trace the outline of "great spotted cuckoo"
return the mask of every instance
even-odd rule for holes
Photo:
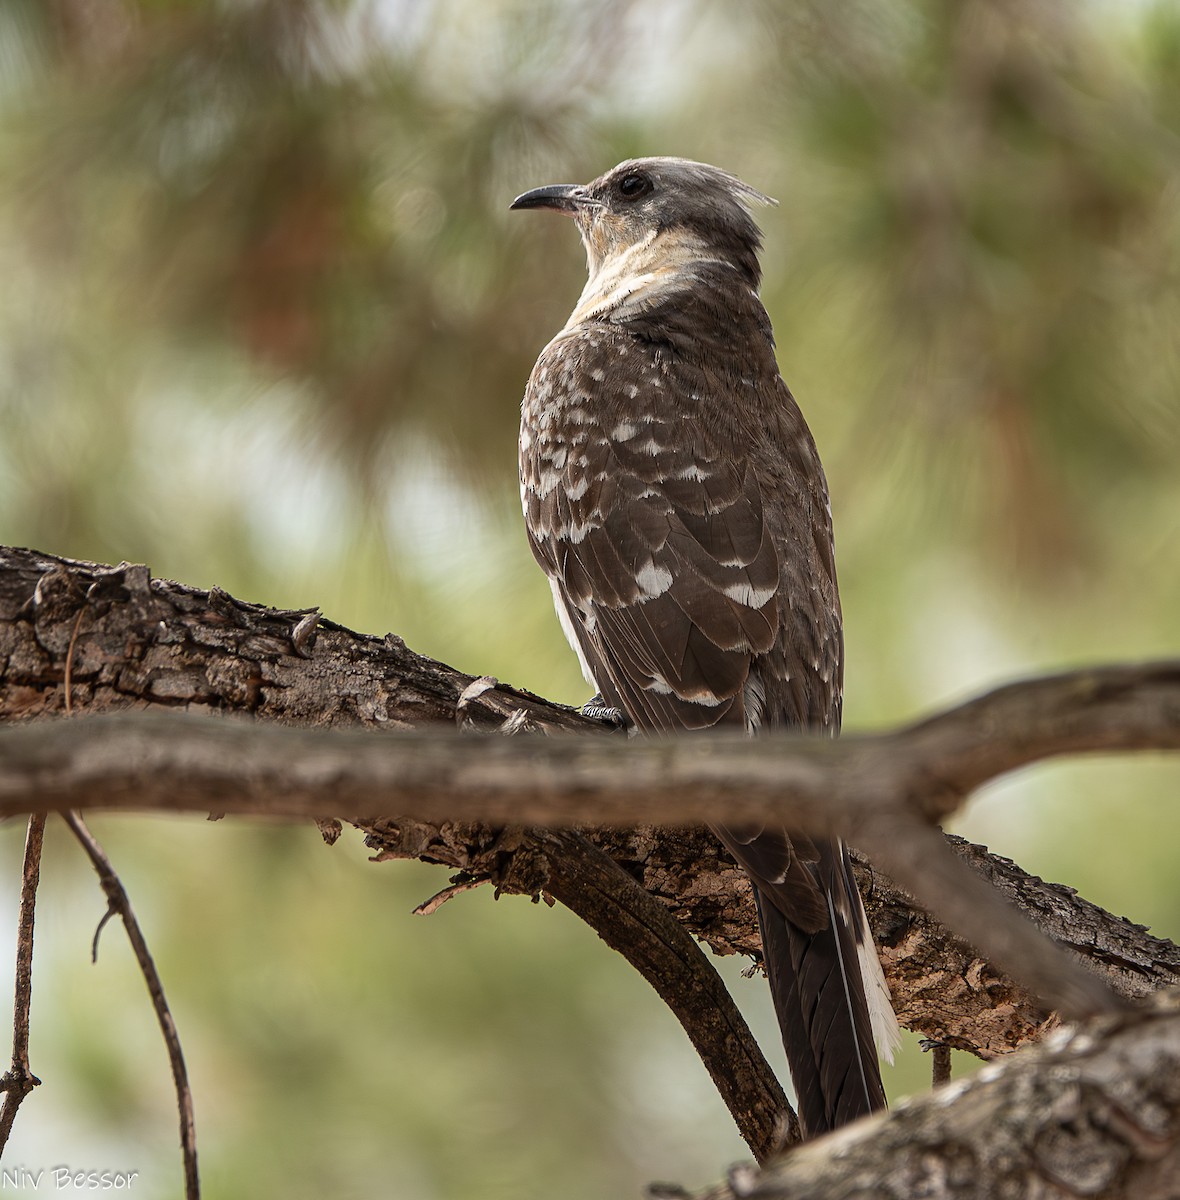
[[[524,395],[519,451],[522,502],[531,550],[549,578],[559,619],[603,708],[620,710],[640,733],[732,727],[750,731],[805,728],[835,735],[841,719],[843,641],[826,479],[810,431],[778,370],[770,321],[759,297],[761,235],[748,206],[769,201],[742,181],[712,166],[673,157],[626,161],[590,184],[543,186],[517,197],[513,209],[553,209],[573,217],[587,252],[589,280],[568,322],[541,353]],[[885,1105],[874,1039],[890,1056],[898,1027],[844,844],[778,828],[728,827],[720,816],[713,830],[752,879],[770,984],[806,1133],[816,1135]]]

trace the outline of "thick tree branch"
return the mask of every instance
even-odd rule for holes
[[[305,610],[283,611],[239,601],[217,589],[208,592],[152,577],[147,567],[127,564],[114,567],[63,559],[28,550],[0,547],[0,723],[65,712],[64,676],[68,650],[81,612],[71,663],[73,706],[90,714],[133,707],[187,707],[248,713],[264,719],[306,726],[364,725],[384,729],[455,723],[458,700],[473,678],[409,650],[401,639],[357,634]],[[500,684],[467,704],[463,719],[478,728],[493,729],[518,712],[541,729],[595,732],[595,725],[571,709]]]
[[[75,703],[91,712],[135,706],[181,705],[245,711],[287,723],[365,724],[382,727],[455,722],[459,699],[472,679],[410,652],[395,638],[362,637],[308,614],[277,612],[151,578],[146,569],[73,563],[26,551],[0,551],[0,716],[19,717],[61,711],[64,656],[83,605],[88,616],[79,628],[73,666]],[[866,898],[886,950],[886,967],[903,1020],[928,1034],[989,1055],[1009,1048],[1037,1029],[1043,1015],[982,960],[878,875]],[[743,879],[709,835],[686,829],[602,829],[590,834],[717,950],[756,952],[757,942]],[[1054,931],[1099,965],[1110,960],[1110,942],[1142,941],[1116,983],[1127,995],[1172,975],[1171,944],[1156,941],[1057,888],[1050,896],[1024,886],[1019,903],[1062,914]],[[523,717],[532,728],[592,731],[593,726],[571,711],[501,686],[484,690],[464,707],[463,721],[480,729]],[[477,835],[465,849],[461,832],[479,826],[408,821],[372,823],[371,832],[399,854],[419,847],[422,857],[464,868],[480,855]],[[962,767],[961,788],[978,770],[979,730],[966,729],[967,742],[951,737],[942,760]],[[1076,738],[1096,682],[1092,678],[1060,696],[1062,720]],[[1108,715],[1145,699],[1126,678],[1098,680]],[[1164,664],[1154,679],[1164,702],[1153,720],[1174,733],[1174,668]],[[957,980],[962,1004],[936,1004],[937,985]],[[1022,725],[1016,757],[1025,762],[1033,721]],[[943,773],[932,792],[939,804],[955,793]],[[969,709],[968,726],[989,720],[986,701]],[[1092,937],[1093,912],[1106,919],[1110,936]],[[936,720],[914,729],[920,740],[939,734]],[[964,967],[940,972],[934,966],[944,960]],[[1063,749],[1059,740],[1048,744],[1049,753]]]
[[[1180,746],[1180,723],[1163,719],[1180,700],[1180,664],[1097,669],[1035,682],[1041,741],[1028,732],[1032,720],[1017,684],[965,706],[973,722],[989,711],[984,737],[965,728],[953,712],[896,734],[827,740],[798,737],[747,739],[709,733],[681,739],[473,738],[420,729],[378,740],[358,731],[296,731],[266,724],[187,720],[165,713],[102,717],[61,726],[39,723],[5,730],[0,745],[0,814],[45,807],[213,809],[283,817],[339,816],[363,820],[383,811],[407,813],[422,820],[479,819],[502,823],[570,825],[582,822],[701,821],[722,812],[731,825],[769,820],[849,837],[932,911],[943,913],[986,955],[1028,983],[1049,1004],[1074,1017],[1112,1006],[1110,991],[1009,910],[948,855],[919,817],[963,790],[947,766],[971,739],[1002,746],[1011,721],[1022,762],[1060,751],[1080,729],[1102,727],[1098,716],[1083,716],[1075,698],[1084,691],[1099,715],[1109,703],[1116,707],[1126,745]],[[972,780],[980,778],[985,753],[978,748],[968,756]],[[1059,697],[1063,734],[1050,718],[1057,710]],[[935,727],[951,731],[944,740],[931,738]],[[1000,766],[1009,759],[997,752],[988,760]]]
[[[742,1173],[725,1187],[708,1193],[707,1200],[840,1200],[853,1196],[895,1200],[992,1200],[996,1197],[1100,1197],[1104,1200],[1164,1200],[1175,1195],[1180,1169],[1180,998],[1171,993],[1145,1011],[1097,1019],[1086,1026],[1055,1035],[1043,1049],[1026,1051],[965,1080],[908,1102],[891,1112],[856,1123],[841,1133],[801,1146],[760,1174]]]
[[[964,780],[951,771],[955,760],[968,760],[972,784],[997,777],[1014,765],[1088,749],[1084,730],[1100,731],[1107,720],[1121,721],[1123,749],[1180,749],[1180,662],[1094,668],[1028,683],[1045,707],[1037,721],[1040,738],[1030,737],[1023,685],[1015,684],[940,716],[947,751],[928,733],[933,721],[885,735],[848,734],[838,740],[794,734],[768,735],[752,740],[738,734],[707,732],[668,738],[469,738],[450,728],[401,729],[396,737],[376,739],[364,730],[301,729],[232,720],[207,721],[165,711],[80,718],[70,723],[29,723],[7,727],[0,770],[0,815],[17,815],[42,804],[49,808],[202,811],[220,806],[225,811],[294,819],[328,814],[358,820],[400,811],[425,821],[472,820],[563,827],[578,824],[697,823],[722,816],[733,826],[772,820],[819,832],[879,843],[898,822],[922,822],[933,809],[949,814],[968,793]],[[1092,695],[1094,708],[1082,721],[1073,702],[1083,689]],[[977,713],[992,710],[978,733],[959,712]],[[1017,755],[1001,749],[1009,735],[1022,742]],[[331,812],[325,812],[325,784],[331,783]],[[968,755],[962,753],[968,740],[981,743]]]

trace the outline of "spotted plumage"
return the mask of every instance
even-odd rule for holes
[[[841,712],[843,643],[826,481],[811,434],[777,367],[771,324],[758,296],[760,235],[747,206],[765,197],[718,169],[676,158],[627,161],[587,187],[561,185],[524,194],[513,207],[550,207],[573,215],[588,253],[589,281],[568,323],[541,353],[525,391],[520,436],[521,497],[530,546],[550,581],[559,618],[592,686],[642,732],[722,727],[838,730]],[[772,989],[805,1127],[814,1134],[884,1104],[870,1025],[876,1020],[888,1044],[896,1025],[843,846],[776,829],[734,830],[719,822],[714,830],[753,879]]]

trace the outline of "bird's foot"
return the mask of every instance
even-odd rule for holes
[[[606,704],[601,694],[597,694],[582,706],[580,710],[583,716],[603,723],[613,730],[626,731],[631,725],[631,721],[623,710]]]

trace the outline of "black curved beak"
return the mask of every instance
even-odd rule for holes
[[[583,185],[559,184],[540,187],[526,192],[516,198],[510,205],[511,210],[538,208],[545,208],[569,214],[575,213],[579,208],[592,204],[586,189]]]

